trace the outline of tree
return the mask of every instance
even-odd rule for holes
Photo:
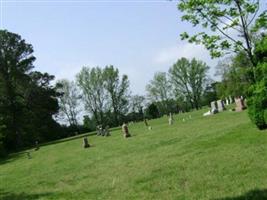
[[[17,150],[20,148],[34,144],[34,140],[39,139],[44,141],[52,138],[56,138],[60,128],[58,124],[54,120],[52,116],[58,112],[58,103],[56,98],[57,94],[54,87],[50,86],[50,82],[55,77],[45,73],[36,72],[31,70],[34,68],[33,63],[35,59],[33,55],[33,47],[25,42],[19,35],[5,31],[0,31],[0,104],[0,134],[2,137],[0,143],[2,142],[7,150]]]
[[[218,63],[217,68],[217,73],[221,78],[222,79],[221,83],[217,84],[218,94],[220,98],[223,98],[229,96],[246,96],[247,92],[247,90],[250,86],[250,84],[254,81],[250,78],[252,77],[250,73],[251,64],[249,61],[245,52],[240,52],[235,55],[230,57],[228,57]]]
[[[141,95],[133,95],[132,97],[131,95],[130,106],[130,113],[127,115],[128,121],[140,121],[144,119],[144,113],[145,101],[145,97]]]
[[[257,17],[260,5],[259,0],[255,1],[247,0],[211,0],[207,1],[199,0],[181,0],[178,5],[179,10],[183,12],[182,20],[188,21],[195,26],[201,25],[203,28],[211,30],[208,32],[200,32],[191,36],[185,32],[181,34],[181,39],[187,39],[190,43],[202,44],[209,50],[212,57],[220,57],[227,53],[244,51],[252,64],[255,68],[257,64],[255,59],[254,61],[253,50],[254,46],[253,39],[253,33],[257,32],[261,27],[267,24],[266,10]],[[254,25],[254,21],[257,26],[255,29]]]
[[[96,128],[96,124],[94,119],[91,119],[88,115],[84,115],[86,116],[83,116],[83,126],[85,130],[90,131],[95,130]]]
[[[264,35],[261,40],[259,40],[254,51],[255,55],[255,57],[258,61],[258,64],[256,68],[256,76],[257,78],[255,83],[251,85],[251,86],[248,91],[248,102],[247,100],[248,107],[248,111],[250,119],[254,122],[259,129],[266,129],[267,127],[267,37]]]
[[[29,84],[25,85],[24,94],[25,101],[27,110],[25,110],[22,123],[25,130],[25,138],[28,142],[27,146],[34,144],[37,139],[40,142],[50,141],[52,140],[59,139],[62,132],[60,125],[55,121],[53,116],[59,112],[59,107],[57,98],[58,96],[55,86],[51,86],[50,82],[54,80],[54,76],[47,73],[43,73],[35,71],[30,73],[31,80]]]
[[[164,72],[158,72],[156,73],[155,73],[153,78],[146,87],[146,89],[148,93],[148,99],[152,102],[158,102],[160,106],[161,108],[162,106],[162,114],[168,114],[166,113],[170,112],[168,106],[168,102],[171,97],[171,86],[167,78],[167,74]]]
[[[131,98],[131,102],[130,104],[132,113],[133,112],[139,112],[139,113],[143,112],[144,105],[145,101],[145,97],[141,95],[133,95]]]
[[[119,70],[114,68],[111,64],[111,66],[106,66],[103,72],[104,82],[104,86],[107,91],[109,95],[110,103],[112,108],[113,114],[114,112],[115,125],[119,125],[122,121],[121,122],[121,117],[122,115],[127,113],[128,109],[129,86],[129,81],[127,75],[123,75],[121,81],[119,75]]]
[[[78,118],[80,102],[80,97],[81,97],[77,87],[74,81],[71,81],[71,82],[65,79],[63,79],[58,81],[57,82],[57,92],[60,93],[59,99],[59,103],[61,115],[63,115],[67,120],[70,126],[76,127],[77,131],[79,131],[78,128]]]
[[[30,79],[29,74],[33,67],[33,63],[36,58],[32,55],[33,49],[31,45],[26,43],[19,35],[4,31],[0,30],[0,84],[1,88],[0,107],[0,114],[3,118],[2,122],[6,127],[4,135],[5,140],[10,146],[13,145],[18,148],[22,143],[22,131],[20,128],[21,121],[23,118],[24,96],[24,92],[22,88]]]
[[[83,93],[83,97],[82,99],[84,100],[85,108],[89,113],[93,114],[97,124],[104,124],[104,113],[107,108],[107,100],[106,102],[107,97],[107,93],[104,87],[105,81],[102,69],[98,67],[92,68],[87,67],[83,67],[79,74],[78,72],[77,79],[77,81],[78,85],[82,91]]]
[[[207,72],[209,68],[204,62],[193,59],[190,61],[185,58],[181,58],[171,67],[169,71],[171,82],[173,84],[174,92],[176,97],[183,95],[187,100],[191,104],[192,108],[199,109],[201,106],[201,97],[204,91],[204,89],[207,79]]]
[[[146,108],[145,113],[145,117],[149,119],[151,119],[158,118],[160,115],[159,111],[157,107],[153,102],[152,104],[151,104]]]

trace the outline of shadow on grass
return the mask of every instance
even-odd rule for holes
[[[267,189],[262,189],[264,190],[252,190],[248,192],[243,195],[235,197],[228,197],[217,199],[214,200],[267,200]]]
[[[15,161],[16,160],[20,158],[25,156],[25,158],[27,158],[26,155],[27,157],[27,152],[16,152],[18,153],[13,153],[8,155],[5,157],[0,159],[0,165]]]
[[[46,193],[34,194],[18,193],[19,194],[8,192],[0,192],[0,199],[3,200],[38,200],[39,198],[50,197],[54,194],[52,193]]]
[[[92,132],[81,134],[74,136],[66,138],[53,141],[41,144],[40,146],[45,146],[49,145],[56,144],[69,141],[82,138],[84,137],[96,135],[97,133],[98,132],[94,131]],[[122,129],[119,127],[114,127],[116,128],[111,128],[110,131],[113,132],[111,131],[116,131]]]
[[[0,159],[0,165],[6,164],[7,163],[12,162],[22,157],[25,157],[25,159],[28,159],[28,151],[30,154],[34,151],[34,147],[33,147],[26,149],[22,150],[19,152],[11,153],[9,154],[5,157]],[[80,139],[84,137],[96,135],[96,131],[91,132],[82,134],[81,134],[74,136],[57,140],[56,140],[49,142],[40,144],[40,148],[42,148],[42,146],[46,146],[50,145],[57,144],[73,140],[78,139]],[[116,131],[122,129],[119,127],[115,127],[110,129],[111,133],[114,131]]]

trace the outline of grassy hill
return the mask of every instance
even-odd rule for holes
[[[170,199],[183,200],[199,199],[208,200],[250,200],[255,199],[260,200],[267,199],[267,131],[259,131],[251,124],[246,112],[233,112],[227,111],[210,117],[202,117],[203,110],[198,112],[176,115],[174,125],[169,127],[167,117],[150,121],[153,129],[149,131],[145,127],[143,122],[130,125],[129,130],[133,137],[127,139],[123,138],[120,130],[113,131],[111,137],[89,136],[89,143],[93,146],[88,149],[82,149],[82,138],[75,139],[63,142],[42,146],[38,152],[31,151],[32,159],[28,159],[25,152],[13,155],[8,159],[1,161],[0,166],[0,199],[7,200],[60,199],[113,199],[117,200],[136,199],[161,199],[166,200]],[[190,114],[193,119],[188,119]],[[184,123],[183,118],[187,119]]]

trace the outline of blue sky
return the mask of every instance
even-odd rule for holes
[[[200,46],[195,46],[184,41],[180,41],[179,34],[185,31],[192,31],[191,25],[180,21],[180,14],[177,8],[177,2],[171,2],[163,0],[145,1],[89,1],[9,1],[7,0],[2,2],[2,28],[20,34],[29,43],[33,45],[37,59],[35,63],[36,69],[45,72],[55,75],[57,79],[63,78],[74,79],[79,70],[84,66],[92,67],[97,66],[103,67],[111,64],[120,69],[120,73],[128,74],[131,84],[131,89],[134,94],[145,94],[145,86],[152,78],[154,73],[158,71],[167,71],[172,64],[180,57],[196,57],[207,62],[211,68],[210,75],[214,75],[214,68],[218,60],[211,60],[207,51]]]

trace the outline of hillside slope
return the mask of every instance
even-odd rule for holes
[[[174,125],[169,127],[167,117],[151,121],[152,130],[147,130],[142,122],[128,126],[133,137],[124,140],[120,131],[113,131],[111,137],[89,136],[89,142],[93,147],[83,150],[81,138],[59,143],[43,146],[37,152],[31,151],[32,159],[28,159],[25,153],[16,154],[0,163],[0,199],[6,200],[39,199],[113,199],[117,200],[134,199],[182,199],[201,199],[205,200],[210,199],[226,200],[233,199],[239,200],[248,199],[267,199],[267,131],[258,131],[249,120],[246,112],[237,113],[227,111],[210,117],[201,117],[204,110],[175,116]],[[182,118],[187,119],[184,123]]]

